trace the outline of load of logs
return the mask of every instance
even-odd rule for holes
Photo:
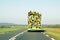
[[[32,11],[34,12],[31,11],[29,12],[28,13],[28,27],[31,28],[34,26],[39,27],[41,26],[41,14],[39,14],[39,12]]]

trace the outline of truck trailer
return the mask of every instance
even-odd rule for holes
[[[28,13],[28,32],[38,32],[43,31],[41,28],[41,14],[38,13],[40,12],[30,11]]]

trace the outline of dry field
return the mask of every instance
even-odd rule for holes
[[[60,40],[60,28],[43,28],[47,31],[45,33],[49,35],[55,39],[58,40]]]

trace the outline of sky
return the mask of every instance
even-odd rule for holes
[[[27,24],[28,20],[27,22],[27,17],[29,16],[27,16],[29,11],[32,10],[30,11],[35,11],[41,13],[42,15],[42,22],[40,23],[45,24],[60,24],[60,0],[0,0],[0,23],[9,23],[22,24]]]

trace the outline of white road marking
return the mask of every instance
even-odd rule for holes
[[[45,35],[48,37],[49,37],[49,35]]]
[[[52,38],[50,39],[54,40],[56,39]]]
[[[8,40],[15,40],[17,36],[18,36],[26,32],[28,30],[24,31],[11,38]]]
[[[47,35],[44,33],[42,34],[44,34],[48,37],[50,36],[48,35]],[[55,40],[55,39],[50,37],[52,39],[50,40]]]

